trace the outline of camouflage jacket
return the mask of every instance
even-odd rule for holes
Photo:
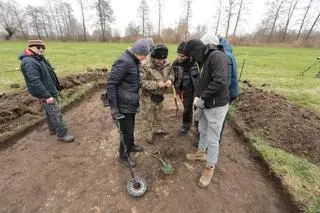
[[[141,81],[142,95],[145,96],[150,96],[151,94],[158,95],[163,95],[167,88],[158,88],[158,82],[163,81],[161,82],[166,82],[167,80],[171,80],[173,84],[174,82],[174,75],[173,70],[171,64],[169,60],[166,60],[164,66],[160,71],[159,68],[155,67],[150,56],[146,59],[146,60],[142,62],[141,67]]]

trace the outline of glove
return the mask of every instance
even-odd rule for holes
[[[200,121],[200,119],[203,113],[203,109],[198,107],[198,109],[197,107],[194,113],[194,120],[196,121]]]
[[[203,109],[205,107],[204,104],[204,100],[198,97],[195,97],[193,103],[193,104],[195,107]]]
[[[111,113],[113,120],[116,120],[114,121],[119,120],[125,118],[125,116],[119,112],[118,108],[113,108],[112,106],[111,111]]]

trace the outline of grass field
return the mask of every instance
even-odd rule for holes
[[[249,80],[258,86],[264,84],[264,89],[274,91],[285,96],[299,104],[320,111],[320,79],[313,78],[316,72],[320,71],[320,63],[303,76],[298,75],[307,67],[316,61],[316,57],[320,56],[320,49],[310,48],[286,48],[264,47],[235,47],[234,51],[238,61],[239,75],[244,57],[247,61],[242,75],[242,80]],[[61,77],[73,73],[85,72],[88,67],[94,68],[110,67],[119,54],[131,44],[127,43],[97,43],[93,42],[85,43],[59,42],[47,42],[46,56],[54,66]],[[19,71],[19,62],[17,59],[18,54],[25,48],[27,42],[0,42],[0,92],[7,92],[14,91],[8,87],[12,83],[19,83],[24,84],[22,76]],[[169,58],[173,60],[175,57],[175,51],[176,45],[169,45]],[[6,70],[16,70],[17,71],[8,71]]]

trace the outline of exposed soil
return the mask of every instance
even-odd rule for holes
[[[212,182],[207,189],[201,189],[196,185],[204,165],[203,163],[189,162],[184,160],[185,154],[195,149],[192,144],[196,139],[191,133],[187,136],[181,138],[176,136],[180,123],[181,116],[176,117],[174,101],[171,95],[166,96],[164,111],[161,118],[167,129],[168,134],[158,137],[154,145],[146,144],[145,139],[146,124],[144,119],[138,114],[136,125],[136,141],[145,147],[144,153],[135,154],[138,165],[135,170],[138,175],[144,177],[148,183],[149,189],[145,195],[139,198],[132,198],[126,191],[126,182],[130,177],[129,170],[118,163],[118,151],[119,137],[110,117],[109,109],[103,107],[100,98],[99,92],[88,100],[67,112],[64,116],[70,131],[76,138],[76,142],[69,144],[57,142],[55,136],[50,136],[46,125],[38,126],[34,131],[22,138],[9,148],[0,151],[0,212],[9,213],[19,212],[46,213],[66,212],[71,213],[86,213],[90,212],[113,213],[117,212],[140,213],[150,212],[159,213],[210,213],[215,212],[224,213],[291,213],[296,212],[282,192],[264,172],[264,169],[251,158],[251,153],[235,132],[227,125],[225,129],[221,148],[219,165],[216,171]],[[172,175],[168,176],[161,173],[158,161],[149,155],[160,148],[165,155],[165,160],[173,165],[177,171]]]
[[[240,100],[237,104],[235,119],[243,120],[248,131],[252,132],[257,131],[262,134],[275,146],[294,154],[304,157],[306,157],[316,164],[320,164],[320,115],[306,109],[299,107],[285,99],[285,98],[272,92],[268,92],[252,87],[248,87],[241,95]]]
[[[44,116],[41,106],[36,98],[34,98],[26,91],[13,94],[4,94],[0,95],[0,143],[5,138],[1,137],[13,132],[13,133],[23,126],[24,127],[31,125],[38,120]],[[85,83],[94,82],[105,78],[106,74],[105,70],[93,71],[81,74],[68,76],[62,79],[60,83],[64,86],[63,94],[67,97],[78,91],[75,88],[80,85]]]

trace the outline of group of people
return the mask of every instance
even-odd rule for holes
[[[154,135],[165,133],[160,121],[160,113],[163,107],[164,93],[171,88],[176,90],[183,103],[184,108],[181,126],[178,131],[179,136],[186,135],[190,130],[194,120],[196,130],[199,135],[198,150],[185,156],[187,160],[207,161],[207,164],[197,184],[201,187],[207,187],[211,181],[218,158],[220,141],[229,104],[237,98],[239,91],[237,77],[237,68],[235,59],[233,55],[231,46],[227,40],[209,32],[200,39],[193,39],[180,43],[177,48],[177,58],[172,64],[168,59],[168,47],[162,44],[153,44],[152,39],[140,39],[118,57],[113,64],[107,82],[107,96],[112,117],[118,124],[121,136],[119,150],[119,161],[126,166],[136,167],[136,162],[129,153],[143,151],[143,147],[135,142],[134,133],[136,112],[141,111],[147,122],[146,141],[151,144],[154,142]],[[74,142],[74,137],[67,132],[59,107],[58,98],[59,92],[62,88],[52,66],[44,57],[45,45],[42,40],[29,40],[27,49],[19,57],[21,68],[28,90],[34,97],[38,98],[45,112],[47,123],[51,134],[56,134],[58,139],[65,142]]]
[[[177,48],[177,59],[171,64],[168,58],[168,48],[162,44],[153,44],[152,39],[142,39],[137,41],[120,56],[113,64],[107,83],[107,95],[113,119],[119,123],[121,138],[119,150],[119,161],[126,166],[136,167],[136,162],[129,153],[143,151],[143,147],[135,142],[134,135],[135,116],[137,112],[141,111],[147,122],[146,141],[151,144],[154,142],[154,135],[164,133],[159,117],[163,107],[164,95],[167,89],[172,88],[176,90],[183,103],[184,108],[181,128],[177,131],[180,136],[185,135],[190,131],[194,119],[199,136],[198,150],[185,156],[187,160],[206,161],[207,163],[198,183],[200,187],[207,187],[211,181],[218,158],[220,142],[229,103],[233,103],[237,97],[239,92],[237,76],[237,68],[235,59],[233,55],[231,46],[227,40],[207,32],[201,39],[193,39],[180,43]]]

